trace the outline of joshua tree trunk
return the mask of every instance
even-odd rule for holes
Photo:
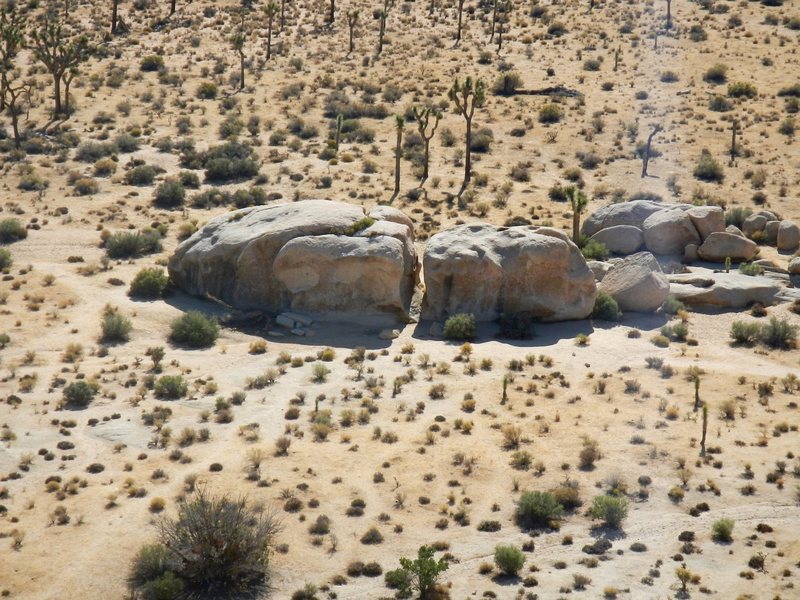
[[[245,59],[243,49],[238,52],[240,60],[240,85],[238,89],[243,90],[245,86]]]
[[[266,56],[266,60],[270,60],[271,56],[271,47],[272,27],[273,17],[274,16],[270,15],[268,21],[267,49]]]
[[[396,118],[396,131],[397,135],[396,139],[395,156],[395,172],[394,176],[395,181],[394,186],[393,198],[397,197],[400,190],[400,167],[402,148],[402,140],[404,121],[403,117],[398,115]]]
[[[335,0],[330,0],[329,17],[329,24],[331,27],[334,25],[335,15]]]
[[[458,4],[458,12],[457,33],[455,42],[455,46],[459,44],[461,40],[462,30],[462,22],[463,8],[465,0],[457,0]]]
[[[380,55],[382,52],[384,35],[385,33],[386,16],[387,16],[385,9],[384,11],[381,11],[380,18],[379,41],[377,54]]]
[[[643,164],[641,176],[643,178],[647,176],[647,172],[650,155],[651,144],[654,137],[662,130],[662,126],[658,123],[648,137],[643,156]]]
[[[704,457],[706,453],[705,447],[707,434],[708,416],[708,408],[706,404],[703,404],[702,415],[702,435],[700,444],[701,448],[700,456]]]
[[[498,0],[494,0],[493,5],[493,9],[491,29],[489,42],[492,43],[494,38],[497,19]]]
[[[53,75],[54,87],[54,98],[55,102],[54,107],[55,116],[61,115],[63,111],[61,97],[61,73]]]
[[[284,29],[285,23],[285,8],[286,0],[281,0],[280,15],[280,27],[281,33]]]
[[[732,163],[735,159],[737,151],[736,150],[736,140],[738,129],[738,121],[733,119],[732,126],[732,134],[730,152],[731,161]]]
[[[471,138],[472,116],[471,114],[470,116],[466,117],[466,143],[465,166],[464,188],[468,185],[471,179]]]
[[[68,73],[63,77],[64,85],[64,111],[69,114],[70,108],[70,97],[69,93],[71,82],[75,75],[75,73]]]
[[[665,28],[668,30],[671,29],[672,24],[671,19],[671,4],[672,0],[666,0],[667,6],[666,24]]]
[[[169,16],[171,16],[175,14],[176,10],[176,0],[171,0],[170,5],[170,11]]]
[[[116,34],[117,30],[118,20],[118,8],[119,0],[112,0],[112,14],[111,33],[112,35]]]
[[[696,412],[700,407],[701,402],[700,401],[699,391],[700,385],[700,377],[695,374],[694,381],[695,396],[694,405],[694,411]]]

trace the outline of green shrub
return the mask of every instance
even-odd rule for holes
[[[744,82],[729,83],[728,90],[728,96],[735,98],[739,98],[743,97],[748,98],[754,98],[757,94],[756,88],[752,84]]]
[[[581,248],[581,252],[586,260],[594,260],[603,261],[608,259],[610,252],[604,244],[596,240],[590,239],[585,242]]]
[[[732,542],[732,530],[733,532],[735,522],[731,519],[727,518],[723,518],[714,522],[712,526],[712,540],[719,542]]]
[[[595,318],[608,321],[617,321],[621,318],[622,314],[617,302],[611,295],[604,291],[599,291],[596,298],[592,315]]]
[[[664,302],[661,307],[661,309],[664,313],[674,315],[681,311],[687,311],[687,306],[670,294]]]
[[[171,571],[167,571],[158,578],[148,582],[141,588],[139,597],[143,600],[177,600],[183,597],[182,594],[185,586],[184,582]]]
[[[740,229],[745,221],[752,213],[752,209],[741,206],[736,206],[729,209],[725,212],[725,226],[733,225]]]
[[[112,142],[97,142],[91,141],[83,143],[77,150],[75,157],[77,161],[89,163],[94,163],[103,158],[113,155],[118,150]]]
[[[783,120],[779,126],[778,131],[780,134],[788,136],[794,136],[796,129],[795,119],[788,117]]]
[[[196,94],[197,98],[202,99],[212,99],[216,98],[218,91],[217,85],[212,82],[203,82],[197,89]]]
[[[521,550],[511,545],[496,545],[494,556],[494,561],[496,565],[504,574],[514,576],[520,571],[524,564],[525,560],[525,556]]]
[[[144,72],[155,72],[164,69],[164,60],[162,56],[156,55],[150,55],[143,58],[140,64],[140,70]]]
[[[218,335],[219,331],[218,325],[216,319],[210,319],[203,314],[197,311],[189,311],[180,317],[174,320],[171,325],[171,332],[169,338],[171,342],[191,348],[205,348],[213,345]]]
[[[797,83],[780,89],[777,94],[780,97],[791,97],[800,98],[800,83]]]
[[[449,568],[449,563],[443,558],[438,560],[434,559],[434,548],[430,546],[423,546],[418,549],[417,559],[400,558],[401,568],[386,574],[386,580],[387,586],[398,589],[399,597],[410,597],[413,591],[420,598],[429,598],[433,593],[440,575]]]
[[[495,95],[508,96],[512,96],[523,83],[519,74],[514,72],[510,72],[501,74],[494,84],[492,90]]]
[[[618,528],[627,516],[628,512],[628,501],[626,497],[622,496],[616,496],[602,495],[594,498],[589,512],[592,518],[601,519],[608,527]]]
[[[554,521],[558,520],[563,513],[563,506],[558,503],[551,492],[524,492],[518,500],[515,512],[515,519],[517,524],[524,529],[532,529],[542,527],[548,527]]]
[[[182,206],[186,194],[184,186],[179,180],[170,178],[165,181],[158,186],[154,193],[153,204],[161,208],[174,208]]]
[[[140,143],[137,138],[127,133],[122,133],[115,138],[115,145],[120,153],[132,153],[139,149]]]
[[[97,181],[91,177],[80,177],[74,181],[73,186],[76,193],[80,196],[94,195],[99,192],[99,185]]]
[[[243,499],[229,499],[225,496],[212,497],[201,488],[195,495],[179,504],[177,518],[164,518],[158,522],[159,542],[164,551],[150,550],[143,561],[141,551],[134,564],[130,578],[132,587],[139,592],[143,586],[137,584],[164,569],[158,577],[163,579],[166,572],[171,572],[184,583],[180,598],[254,598],[267,581],[269,559],[279,525],[271,512],[250,507]],[[174,591],[178,586],[166,586]]]
[[[541,108],[538,115],[538,119],[540,123],[547,124],[558,123],[562,117],[562,111],[559,105],[550,103]]]
[[[82,408],[88,406],[94,396],[95,392],[94,388],[88,383],[82,380],[78,380],[68,385],[63,392],[63,396],[65,403],[69,406],[78,407]]]
[[[0,270],[4,270],[11,267],[13,263],[13,259],[11,254],[8,250],[4,248],[0,248]]]
[[[154,391],[157,398],[169,400],[174,400],[184,397],[188,391],[188,384],[181,375],[163,375],[154,383]]]
[[[780,349],[788,349],[795,348],[798,329],[798,326],[790,323],[784,319],[779,319],[773,316],[768,323],[763,324],[759,333],[759,340],[764,344],[771,348]]]
[[[709,110],[717,112],[727,112],[733,109],[733,104],[727,99],[723,96],[718,94],[714,94],[709,100]]]
[[[711,83],[718,84],[726,83],[727,77],[727,72],[728,68],[726,65],[718,63],[709,68],[704,75],[704,80]]]
[[[457,340],[470,340],[475,337],[476,329],[475,316],[470,313],[462,313],[450,316],[446,321],[444,325],[444,337],[448,339]]]
[[[27,229],[16,219],[11,218],[0,221],[0,242],[5,244],[14,242],[23,239],[27,238]]]
[[[755,343],[759,338],[761,327],[759,323],[753,322],[734,321],[731,326],[730,333],[730,337],[738,344],[750,345]]]
[[[470,142],[470,151],[476,153],[486,153],[490,151],[493,140],[493,132],[487,128],[483,128],[472,134]]]
[[[134,559],[132,568],[128,578],[129,583],[134,587],[140,587],[151,581],[158,579],[171,568],[170,555],[166,548],[160,544],[144,545],[139,551]]]
[[[112,234],[105,240],[104,245],[107,254],[109,258],[119,259],[139,257],[146,254],[150,254],[161,250],[160,234],[156,230],[146,229],[138,232],[129,232],[129,231]]]
[[[101,341],[105,343],[123,342],[128,341],[132,327],[131,321],[126,317],[115,310],[107,310],[104,315],[101,323],[102,331]]]
[[[750,262],[752,263],[742,263],[739,267],[739,272],[745,275],[752,276],[758,276],[763,274],[764,270],[760,265]]]
[[[703,181],[721,183],[724,179],[724,174],[722,166],[713,157],[708,149],[703,149],[693,172],[694,177]]]
[[[130,297],[145,299],[156,299],[162,297],[164,292],[169,284],[169,279],[163,269],[159,268],[145,268],[138,272],[131,283],[128,293]]]
[[[125,180],[127,184],[137,186],[146,186],[152,184],[157,174],[156,168],[150,165],[139,165],[129,170],[125,175]]]

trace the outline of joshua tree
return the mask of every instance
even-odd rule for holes
[[[169,16],[171,16],[175,14],[176,10],[176,0],[170,0],[170,11]]]
[[[118,10],[119,0],[112,0],[112,7],[111,30],[111,34],[114,35],[117,33],[118,23],[119,19],[118,18]]]
[[[20,98],[24,98],[29,106],[30,102],[30,95],[33,88],[33,83],[29,81],[17,84],[8,80],[5,84],[3,101],[7,112],[11,119],[15,148],[19,149],[21,144],[21,136],[19,130],[19,118],[24,112],[23,108],[19,103]]]
[[[619,64],[619,62],[621,54],[621,48],[619,47],[615,49],[614,56],[614,67],[612,71],[617,72]]]
[[[669,30],[669,28],[670,30],[672,25],[671,16],[671,4],[672,0],[666,0],[667,7],[666,22],[665,29]]]
[[[54,21],[51,16],[47,15],[41,28],[32,33],[31,37],[35,57],[43,64],[53,79],[54,91],[54,116],[61,115],[64,111],[61,89],[62,83],[67,76],[70,80],[77,73],[78,67],[90,57],[92,52],[87,35],[71,36],[64,31],[61,21]],[[68,98],[66,104],[68,106]]]
[[[274,1],[270,1],[264,9],[265,15],[266,13],[268,23],[267,28],[267,43],[266,60],[271,59],[271,41],[273,26],[273,21],[275,16],[278,12],[278,5]]]
[[[385,9],[380,11],[379,16],[380,23],[379,34],[379,40],[377,53],[379,56],[382,52],[385,29],[387,16],[387,12]]]
[[[462,23],[463,7],[466,0],[457,0],[458,14],[457,29],[457,33],[455,43],[456,47],[460,43],[461,39],[462,31]]]
[[[393,198],[398,196],[400,189],[400,165],[402,150],[402,138],[405,121],[404,117],[400,115],[395,115],[396,127],[396,136],[395,159],[395,180]]]
[[[448,96],[450,100],[454,103],[459,113],[465,118],[466,124],[466,142],[465,165],[465,173],[462,192],[469,183],[471,178],[471,152],[470,154],[472,121],[476,107],[482,106],[485,101],[485,92],[483,80],[479,79],[473,83],[472,77],[467,77],[462,84],[456,79],[449,91]]]
[[[733,163],[735,159],[737,153],[736,146],[736,139],[738,131],[738,120],[733,119],[731,128],[732,134],[730,151],[731,163]]]
[[[419,133],[423,140],[424,144],[423,170],[421,182],[425,182],[429,174],[429,148],[430,142],[435,133],[442,116],[441,112],[430,107],[419,109],[413,106],[412,111],[417,124]],[[433,123],[432,128],[428,129],[431,118],[433,116]]]
[[[707,405],[703,402],[702,413],[702,435],[700,444],[701,448],[700,456],[704,457],[706,453],[706,449],[705,448],[707,432],[708,418],[708,409]]]
[[[643,164],[641,176],[643,178],[647,176],[647,170],[650,157],[650,153],[651,145],[653,139],[663,128],[660,124],[656,124],[648,137],[648,139],[644,151],[643,158],[642,156]]]
[[[330,0],[329,11],[329,24],[332,28],[333,27],[335,19],[335,0]]]
[[[245,64],[244,47],[246,39],[243,22],[240,30],[231,37],[230,40],[231,45],[234,51],[238,54],[240,63],[240,75],[239,90],[243,90],[245,86]]]
[[[10,77],[14,69],[14,61],[19,51],[25,47],[25,31],[26,17],[16,12],[14,5],[0,10],[0,110],[6,107],[6,90],[9,85]]]
[[[360,12],[359,10],[353,10],[347,12],[347,18],[349,34],[349,44],[348,55],[354,51],[354,30],[357,23]]]
[[[491,28],[489,41],[491,44],[494,38],[497,21],[498,11],[498,4],[499,0],[493,0],[493,7]]]
[[[573,242],[577,245],[580,245],[580,223],[582,214],[585,210],[588,203],[588,198],[582,191],[575,186],[567,186],[564,191],[570,203],[572,211]]]

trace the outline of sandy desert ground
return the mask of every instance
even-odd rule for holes
[[[285,28],[276,25],[268,61],[263,1],[255,3],[245,25],[245,89],[238,90],[238,58],[228,40],[239,29],[239,3],[178,0],[176,15],[167,18],[168,4],[136,0],[118,8],[130,32],[109,37],[110,2],[73,2],[70,20],[104,50],[81,65],[70,90],[75,111],[66,120],[50,121],[52,82],[29,49],[19,52],[17,78],[34,80],[21,151],[14,149],[9,125],[2,145],[1,219],[16,218],[27,228],[27,238],[4,246],[14,259],[0,281],[0,331],[10,338],[0,350],[0,594],[24,600],[126,598],[128,569],[139,547],[156,539],[155,523],[196,485],[274,508],[282,524],[271,566],[272,598],[288,598],[311,583],[318,598],[391,598],[383,576],[348,576],[349,564],[377,562],[385,573],[428,543],[450,564],[441,579],[451,598],[796,598],[800,558],[798,351],[731,346],[729,332],[733,320],[755,320],[747,313],[689,312],[689,341],[658,348],[650,341],[670,316],[627,314],[620,323],[588,321],[535,325],[531,341],[497,340],[497,326],[484,323],[469,347],[429,336],[429,322],[403,324],[396,340],[379,339],[384,323],[315,323],[313,337],[268,337],[263,328],[224,326],[211,349],[187,350],[166,341],[172,319],[193,308],[224,318],[225,308],[176,292],[157,302],[130,299],[127,286],[143,267],[164,266],[178,242],[211,217],[235,207],[211,193],[261,189],[267,203],[316,197],[343,200],[370,207],[390,201],[413,218],[420,244],[439,229],[465,222],[522,222],[571,228],[569,205],[558,201],[558,186],[580,181],[590,198],[589,212],[614,200],[639,198],[763,208],[800,221],[800,150],[792,130],[798,98],[779,91],[800,84],[800,3],[672,2],[673,28],[664,30],[665,2],[526,2],[512,5],[500,49],[489,43],[492,3],[465,2],[463,40],[454,46],[457,4],[397,1],[388,8],[384,48],[377,57],[379,3],[337,4],[335,26],[327,26],[327,3],[287,2]],[[219,145],[228,136],[251,143],[260,174],[245,181],[200,184],[177,210],[160,209],[151,202],[157,185],[189,169],[180,156]],[[402,159],[401,193],[393,200],[395,115],[426,103],[446,109],[431,145],[430,178],[419,188],[418,162]],[[446,98],[453,77],[485,80],[486,105],[477,109],[473,131],[482,132],[488,150],[473,153],[474,181],[462,195],[464,123]],[[544,491],[577,485],[582,505],[566,512],[559,528],[525,532],[514,521],[515,504],[524,491]],[[162,231],[161,251],[132,259],[107,259],[102,234],[151,227]],[[630,499],[630,509],[621,531],[608,533],[586,514],[593,497],[613,488]],[[563,85],[577,96],[495,95],[491,89],[501,72],[518,73],[523,91]],[[333,101],[359,115],[334,158],[326,156]],[[101,314],[110,304],[134,324],[127,343],[101,343]],[[518,577],[502,577],[492,561],[496,544],[523,547],[527,559]],[[98,392],[85,410],[61,408],[64,386],[79,380],[95,382]],[[152,379],[179,374],[190,384],[187,396],[170,402],[154,397]],[[700,181],[692,173],[703,149],[709,150],[725,172],[721,182]],[[701,413],[693,410],[696,375],[709,413],[707,456],[700,458]],[[647,178],[641,178],[637,147],[661,124]],[[731,543],[711,540],[712,524],[725,517],[735,521]],[[155,181],[135,186],[125,175],[140,165],[156,166]],[[597,444],[597,464],[581,469],[578,456],[587,440]],[[348,53],[347,10],[360,9],[353,53]],[[753,98],[727,98],[728,83],[754,85]],[[703,79],[715,63],[727,66],[726,82],[716,84]],[[764,245],[760,254],[784,268],[790,257]],[[683,593],[675,571],[683,564],[696,576]],[[585,551],[597,539],[610,539],[612,548],[598,557]],[[540,110],[555,102],[561,120],[542,124]],[[167,351],[157,373],[146,351],[159,345]],[[33,31],[45,6],[29,3],[27,26]],[[147,56],[164,57],[160,73],[140,70]],[[798,316],[782,304],[767,313],[798,324]],[[345,361],[359,346],[365,349],[362,372]],[[740,131],[735,161],[728,158],[733,120]],[[320,516],[329,517],[327,533],[309,532]],[[374,526],[382,542],[365,545],[361,537]],[[198,98],[198,88],[213,82],[216,98]],[[285,456],[275,454],[278,439],[292,440]],[[708,108],[715,99],[730,109],[722,112]],[[314,426],[321,411],[330,425]],[[153,411],[172,410],[165,422]],[[406,142],[417,129],[407,122]]]

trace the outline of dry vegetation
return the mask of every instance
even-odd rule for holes
[[[206,322],[191,310],[222,316],[221,308],[171,291],[162,269],[174,246],[212,216],[232,207],[323,196],[371,206],[390,200],[413,218],[420,240],[461,221],[550,224],[571,231],[573,218],[562,187],[578,183],[589,197],[588,211],[609,201],[637,197],[769,209],[800,222],[800,155],[793,130],[800,103],[799,10],[795,2],[673,2],[671,28],[666,29],[666,2],[463,2],[461,41],[456,45],[459,4],[442,2],[336,3],[332,28],[329,3],[253,4],[244,20],[238,3],[179,0],[173,16],[166,1],[135,0],[120,4],[118,32],[111,36],[111,2],[70,2],[62,35],[84,59],[65,75],[69,96],[54,115],[53,80],[35,51],[45,27],[45,3],[18,4],[29,45],[7,60],[0,208],[0,565],[0,593],[18,599],[125,597],[132,559],[197,491],[246,497],[251,506],[280,514],[280,530],[270,533],[270,577],[274,598],[394,598],[384,576],[427,545],[448,568],[440,576],[440,597],[552,598],[572,593],[611,598],[690,596],[793,598],[800,565],[797,349],[730,343],[735,320],[798,319],[783,305],[753,315],[685,313],[627,318],[620,324],[585,322],[536,326],[532,341],[497,342],[495,326],[481,325],[474,340],[462,346],[428,338],[426,328],[408,325],[394,341],[383,341],[365,325],[316,325],[316,337],[263,339],[263,332]],[[471,180],[463,189],[465,118],[447,92],[467,77],[485,86],[485,101],[474,109]],[[648,174],[642,179],[641,148],[656,125]],[[423,184],[425,139],[430,135],[430,167]],[[570,94],[522,94],[560,85]],[[733,123],[738,131],[734,158],[729,155]],[[401,144],[399,181],[395,177],[397,139]],[[765,246],[761,256],[787,261]]]

